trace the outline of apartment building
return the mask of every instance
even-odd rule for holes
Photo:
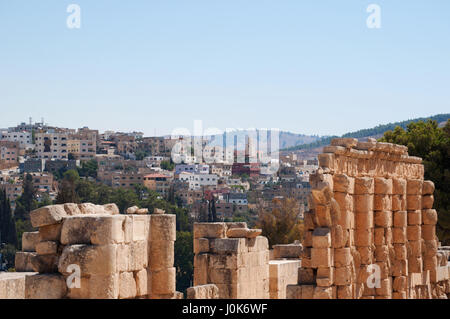
[[[0,134],[0,140],[3,141],[15,142],[18,143],[19,148],[22,149],[33,149],[34,145],[32,141],[32,134],[31,132],[23,131],[5,131]]]
[[[165,196],[168,195],[170,189],[171,183],[172,178],[168,176],[161,174],[153,173],[155,174],[150,174],[144,175],[143,180],[143,185],[149,189],[155,191],[160,194]]]
[[[41,192],[51,192],[53,188],[53,175],[50,173],[46,173],[36,172],[34,173],[30,173],[33,179],[33,186],[36,191]]]
[[[186,172],[197,174],[209,174],[209,165],[205,164],[177,164],[175,167],[175,174],[177,175],[181,173]]]
[[[188,183],[190,189],[196,190],[197,189],[201,189],[204,187],[209,187],[216,188],[218,183],[218,176],[214,174],[198,174],[186,172],[184,172],[179,174],[179,180]]]
[[[58,131],[54,130],[50,130],[45,132],[39,132],[35,134],[36,136],[35,145],[37,153],[38,158],[43,159],[61,159],[68,160],[68,147],[69,133],[64,130]]]
[[[142,185],[143,183],[143,177],[147,174],[132,172],[118,171],[110,173],[111,179],[111,186],[116,187],[128,188],[132,188],[136,185]]]
[[[18,142],[0,141],[0,164],[7,165],[13,165],[18,163],[19,149],[19,147]]]

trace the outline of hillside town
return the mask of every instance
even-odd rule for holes
[[[38,201],[55,200],[61,186],[62,177],[65,172],[87,166],[93,167],[93,172],[84,178],[114,188],[134,189],[139,186],[155,192],[164,199],[175,198],[180,207],[186,208],[192,218],[198,219],[198,214],[213,201],[218,219],[224,221],[231,221],[237,216],[245,216],[250,220],[255,219],[259,208],[269,207],[274,199],[295,198],[299,204],[298,217],[302,218],[303,213],[308,210],[309,177],[318,167],[317,157],[299,157],[293,152],[279,154],[279,168],[275,173],[264,169],[263,164],[250,158],[253,140],[246,137],[245,147],[227,150],[230,160],[223,160],[206,163],[204,156],[186,156],[177,165],[172,158],[172,150],[177,143],[187,141],[181,137],[146,137],[142,132],[121,132],[107,131],[103,132],[85,127],[76,129],[50,126],[43,122],[35,123],[30,122],[0,130],[0,188],[5,191],[14,211],[17,198],[21,196],[24,176],[30,175]],[[208,143],[207,136],[201,142],[203,146]],[[213,151],[217,153],[220,146],[216,146]]]

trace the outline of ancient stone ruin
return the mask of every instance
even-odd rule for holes
[[[260,236],[261,230],[248,229],[246,223],[217,223],[194,223],[194,286],[213,284],[218,287],[219,299],[269,299],[269,254],[267,238]]]
[[[433,199],[434,184],[430,181],[424,181],[424,167],[420,158],[408,156],[406,147],[387,143],[379,143],[371,139],[367,142],[360,142],[350,138],[333,140],[330,146],[324,148],[324,153],[319,155],[319,169],[310,179],[312,190],[311,202],[313,209],[305,215],[305,231],[301,266],[297,285],[288,286],[287,292],[288,298],[346,299],[351,298],[379,299],[384,298],[445,298],[450,291],[448,256],[447,252],[439,249],[439,243],[435,233],[437,213],[433,208]]]
[[[85,204],[66,204],[48,206],[31,212],[31,220],[33,227],[38,227],[39,232],[23,234],[23,252],[16,253],[16,269],[19,273],[11,274],[10,278],[2,277],[4,286],[9,285],[9,289],[2,289],[0,279],[0,292],[6,290],[7,297],[33,299],[62,298],[91,298],[108,299],[149,298],[155,299],[181,297],[175,290],[174,243],[176,238],[175,223],[175,215],[158,214],[146,215],[120,215],[116,204],[101,205]]]
[[[271,261],[267,238],[260,236],[262,230],[248,229],[246,223],[194,223],[194,286],[186,290],[188,299],[285,299],[387,299],[446,298],[450,296],[450,247],[441,247],[435,232],[438,214],[433,208],[434,183],[424,180],[424,167],[420,158],[408,156],[406,147],[373,141],[359,142],[355,139],[334,139],[319,157],[320,168],[310,179],[312,190],[310,204],[311,210],[304,215],[304,237],[302,243],[273,246]],[[16,254],[16,273],[0,273],[0,298],[50,299],[67,298],[183,298],[182,294],[175,291],[174,242],[176,238],[175,217],[157,209],[149,216],[148,210],[130,206],[126,215],[120,215],[116,205],[66,204],[48,206],[31,212],[31,223],[40,231],[23,234],[22,251]]]

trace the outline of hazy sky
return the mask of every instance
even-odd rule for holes
[[[0,127],[12,126],[32,116],[35,121],[43,117],[48,124],[66,127],[88,126],[102,130],[138,130],[150,135],[169,134],[175,127],[184,127],[193,131],[193,120],[202,120],[204,128],[274,128],[308,134],[339,134],[380,124],[450,111],[450,0],[412,0],[408,1],[312,0],[141,0],[126,1],[100,0],[42,0],[38,1],[0,0]],[[69,29],[66,24],[67,6],[76,2],[81,8],[81,29]],[[381,29],[368,29],[366,8],[373,2],[381,6]]]

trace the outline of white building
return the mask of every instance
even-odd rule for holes
[[[33,143],[32,142],[32,133],[24,131],[17,132],[11,131],[4,131],[0,133],[1,137],[0,140],[4,141],[17,142],[19,146],[20,149],[33,149],[34,147]]]
[[[214,174],[196,174],[187,172],[183,172],[179,174],[179,180],[182,181],[189,183],[189,189],[193,190],[197,190],[207,186],[213,186],[213,187],[217,186],[218,182],[218,176]]]

